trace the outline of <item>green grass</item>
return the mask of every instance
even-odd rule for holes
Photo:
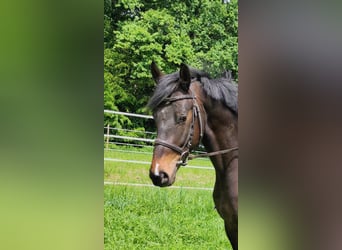
[[[159,188],[119,186],[105,186],[104,202],[104,222],[105,226],[104,237],[105,249],[159,249],[231,249],[224,232],[223,222],[214,208],[211,191]]]
[[[105,249],[184,249],[231,249],[225,234],[223,222],[215,209],[211,191],[205,190],[174,189],[168,188],[111,185],[104,185],[104,229],[105,233],[104,237]],[[139,164],[119,162],[105,161],[104,170],[104,177],[105,181],[152,184],[148,176],[149,164]],[[177,173],[175,186],[184,186],[213,188],[215,179],[215,170],[211,169],[197,169],[181,167]],[[152,157],[152,150],[129,148],[135,152],[105,151],[105,158],[112,158],[150,162]],[[212,166],[208,159],[196,159],[190,163],[197,166]]]
[[[152,158],[152,152],[139,152],[136,148],[135,151],[130,153],[118,151],[105,151],[105,158],[110,158],[126,160],[131,160],[148,162],[148,164],[141,164],[120,162],[104,161],[104,178],[106,181],[151,184],[151,180],[149,178],[149,164]],[[181,186],[203,187],[210,188],[214,187],[215,176],[215,172],[213,167],[209,169],[196,169],[185,166],[180,168],[177,173],[174,185]],[[203,166],[210,167],[212,163],[207,159],[197,159],[190,162],[189,166]]]
[[[142,149],[138,149],[130,148],[132,149],[124,150],[117,149],[111,150],[105,150],[104,155],[105,158],[112,158],[130,160],[141,161],[145,161],[150,162],[152,159],[152,150],[148,151]],[[213,166],[208,158],[198,158],[193,160],[189,161],[189,165],[192,166],[199,166],[208,167]]]

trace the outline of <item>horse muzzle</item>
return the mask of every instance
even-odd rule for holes
[[[170,181],[170,179],[169,175],[165,172],[161,171],[157,173],[154,173],[154,172],[150,170],[150,175],[149,173],[150,178],[155,186],[164,187],[170,186],[174,183]]]
[[[176,177],[176,173],[178,168],[177,161],[177,155],[171,160],[170,158],[166,159],[154,159],[152,162],[149,172],[149,176],[152,181],[154,185],[161,187],[171,186],[174,182]]]

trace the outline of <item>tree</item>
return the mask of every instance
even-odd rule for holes
[[[104,108],[129,112],[142,113],[148,112],[145,107],[149,97],[153,93],[154,83],[151,79],[149,68],[151,61],[155,61],[165,72],[173,72],[177,70],[180,63],[184,62],[194,67],[205,70],[215,76],[228,69],[232,70],[233,76],[237,76],[238,69],[237,22],[238,15],[237,10],[237,0],[233,0],[228,3],[220,1],[203,0],[167,1],[155,0],[151,1],[135,0],[105,0],[104,35],[105,52],[104,53],[105,81]],[[116,123],[127,125],[127,121],[108,117],[104,121],[112,125],[120,126]],[[144,124],[131,123],[131,126],[144,126]]]

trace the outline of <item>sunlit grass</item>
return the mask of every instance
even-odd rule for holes
[[[126,160],[143,161],[147,162],[151,162],[152,158],[152,149],[149,150],[145,148],[141,149],[137,148],[130,148],[128,149],[117,149],[105,150],[104,153],[104,157],[106,158],[110,158]],[[211,167],[212,165],[209,159],[207,158],[199,158],[189,161],[189,166],[194,166]]]
[[[213,204],[211,191],[201,190],[191,190],[163,188],[115,186],[105,186],[104,203],[104,213],[105,233],[104,237],[105,249],[197,249],[231,249],[226,237],[222,219],[218,216]]]
[[[105,249],[197,249],[231,249],[225,234],[223,221],[214,208],[211,190],[197,190],[150,187],[114,185],[105,185],[104,189],[105,193],[104,199]],[[120,183],[152,184],[149,175],[149,167],[152,157],[152,150],[132,148],[121,150],[105,150],[104,158],[130,160],[146,162],[145,164],[109,161],[105,159],[104,166],[104,177],[105,181]],[[189,165],[210,167],[210,169],[201,169],[186,167],[181,167],[178,171],[174,186],[183,187],[192,187],[213,188],[215,180],[215,171],[208,159],[196,159]]]
[[[152,157],[152,149],[150,152],[146,152],[146,148],[144,152],[142,152],[135,148],[128,150],[131,152],[127,152],[120,150],[105,150],[105,158],[125,160],[130,160],[146,162],[146,164],[142,164],[125,162],[118,162],[105,160],[104,165],[104,178],[106,181],[119,182],[132,183],[151,184],[151,181],[149,177],[149,167]],[[207,159],[194,159],[189,165],[189,167],[185,166],[180,168],[177,173],[174,185],[181,186],[201,187],[210,188],[214,187],[215,175],[214,167],[210,167],[212,163]],[[201,169],[191,168],[191,166],[206,166],[210,169]]]

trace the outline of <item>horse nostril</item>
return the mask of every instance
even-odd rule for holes
[[[162,171],[161,173],[160,171],[160,177],[162,180],[162,182],[168,182],[169,176],[168,178],[168,174]]]
[[[169,185],[169,178],[168,174],[162,171],[157,174],[157,175],[150,171],[150,177],[154,185],[162,187]]]
[[[168,174],[162,171],[159,174],[160,181],[160,185],[158,186],[163,187],[168,186],[170,185],[169,181],[169,177]]]

